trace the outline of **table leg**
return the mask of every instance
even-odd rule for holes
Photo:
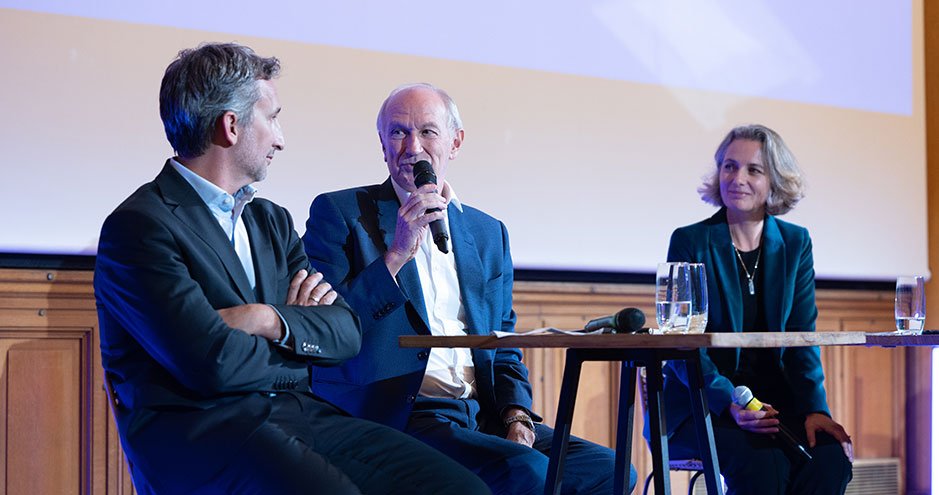
[[[650,431],[650,447],[653,458],[654,488],[656,495],[670,495],[669,462],[667,439],[667,433],[663,411],[664,405],[662,393],[662,374],[661,361],[655,353],[651,359],[647,360],[646,366],[647,374],[647,395],[649,411]]]
[[[633,425],[636,379],[636,368],[631,361],[622,361],[618,410],[614,480],[614,495],[628,495],[629,483]]]
[[[685,359],[688,371],[689,389],[693,415],[696,431],[699,450],[701,454],[708,494],[723,495],[718,466],[712,426],[703,383],[703,373],[699,356]]]
[[[576,349],[568,349],[566,353],[566,360],[558,407],[545,487],[545,495],[560,495],[562,478],[572,424],[576,396],[583,359]]]

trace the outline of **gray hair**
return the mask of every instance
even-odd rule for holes
[[[702,198],[706,202],[720,207],[724,206],[720,193],[720,171],[727,149],[734,140],[743,139],[761,143],[761,153],[765,163],[770,184],[770,190],[766,203],[766,211],[771,215],[781,215],[790,211],[804,196],[804,182],[803,175],[795,158],[779,134],[765,126],[755,124],[736,127],[729,132],[719,146],[714,156],[717,168],[705,178],[705,182],[698,190]]]
[[[251,48],[233,43],[203,43],[196,48],[182,50],[166,70],[160,88],[160,112],[167,138],[179,157],[190,158],[201,156],[209,147],[217,119],[226,112],[233,110],[241,126],[250,124],[253,118],[253,108],[260,98],[260,92],[256,80],[270,80],[279,74],[280,62],[276,57],[263,58],[257,55]]]
[[[423,88],[431,90],[435,92],[440,96],[444,103],[448,113],[448,126],[451,133],[454,133],[463,127],[462,121],[456,104],[447,92],[428,83],[409,83],[398,87],[393,90],[384,101],[380,109],[376,122],[376,126],[380,134],[383,130],[383,119],[384,113],[389,102],[393,97],[402,92],[416,88]]]

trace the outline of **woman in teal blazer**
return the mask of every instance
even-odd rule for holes
[[[802,174],[780,135],[762,125],[736,127],[725,138],[715,154],[716,170],[699,191],[704,200],[722,208],[709,219],[676,230],[671,237],[667,260],[704,263],[706,270],[709,300],[708,332],[788,331],[799,332],[814,331],[817,314],[811,240],[806,229],[774,218],[789,211],[802,197]],[[818,347],[701,350],[708,405],[711,409],[720,469],[731,493],[781,494],[842,494],[851,477],[852,445],[843,428],[831,418],[822,383],[824,379]],[[687,375],[683,365],[670,363],[665,369],[664,390],[669,447],[672,458],[700,457],[688,402]],[[736,385],[747,385],[756,397],[767,404],[767,411],[749,411],[734,404],[731,396]],[[781,422],[796,435],[814,458],[809,462],[802,459],[774,437]]]

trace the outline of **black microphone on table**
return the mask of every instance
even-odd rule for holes
[[[754,397],[750,389],[747,386],[741,385],[735,388],[733,394],[733,402],[740,407],[753,411],[766,410],[764,405]],[[797,454],[802,456],[808,460],[812,460],[812,457],[789,429],[779,422],[777,434],[789,448]]]
[[[430,162],[422,159],[413,165],[414,185],[418,188],[428,183],[436,185],[437,179]],[[442,253],[448,253],[448,245],[449,237],[443,220],[433,220],[430,225],[433,241]],[[439,212],[440,208],[435,208],[426,210],[426,213]]]
[[[636,308],[625,308],[615,314],[608,316],[591,320],[584,326],[584,331],[593,331],[606,328],[611,329],[611,333],[637,333],[641,331],[646,319],[644,313],[640,310]]]

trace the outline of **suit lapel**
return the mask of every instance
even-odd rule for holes
[[[499,329],[490,327],[491,302],[483,300],[487,292],[486,282],[476,240],[463,212],[452,205],[447,211],[448,221],[460,292],[466,323],[466,331],[468,335],[488,335],[491,330]],[[476,373],[477,384],[486,384],[490,390],[494,390],[493,365],[495,350],[479,349],[471,349]]]
[[[168,207],[181,222],[191,228],[195,234],[207,244],[217,256],[239,293],[246,302],[255,302],[255,297],[241,263],[230,242],[226,237],[222,229],[201,198],[183,177],[178,174],[168,161],[155,180]]]
[[[783,331],[781,308],[786,307],[792,303],[783,299],[791,297],[791,290],[784,290],[785,276],[787,268],[787,260],[785,256],[785,244],[775,218],[771,216],[767,216],[764,223],[763,246],[763,264],[765,268],[763,272],[764,279],[762,296],[766,313],[767,331]]]
[[[711,257],[714,262],[714,270],[717,277],[716,283],[720,286],[722,295],[727,299],[725,307],[729,308],[729,316],[731,325],[731,329],[720,329],[724,331],[742,332],[742,301],[738,270],[738,262],[731,239],[728,225],[725,216],[718,221],[712,224],[709,230]],[[722,210],[715,215],[725,215],[725,210]]]
[[[480,308],[487,307],[486,302],[479,299],[484,295],[485,287],[481,287],[484,281],[482,266],[475,239],[467,225],[465,215],[454,206],[448,208],[449,233],[451,237],[461,296],[469,334],[487,334],[490,330],[488,320],[484,315],[480,315]]]
[[[376,202],[378,208],[380,229],[383,233],[384,250],[379,247],[382,254],[392,245],[396,229],[398,210],[401,206],[393,187],[390,178],[379,187],[379,196]],[[429,333],[429,322],[419,277],[415,261],[412,259],[403,266],[396,277],[399,285],[421,318],[424,324],[424,333]]]

